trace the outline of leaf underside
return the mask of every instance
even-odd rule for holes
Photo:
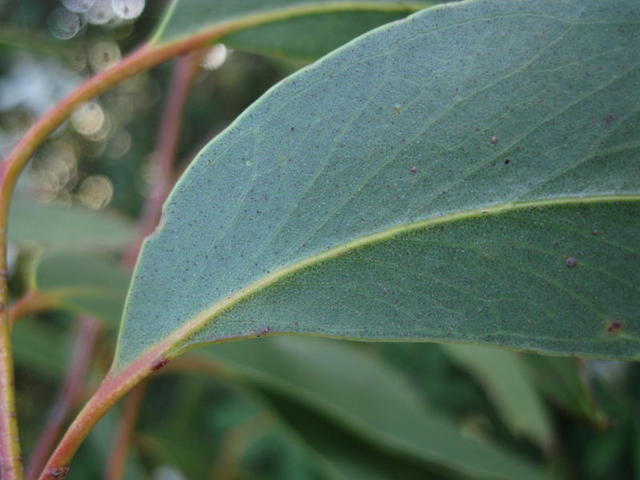
[[[612,3],[593,0],[503,2],[480,0],[431,8],[363,36],[277,85],[204,149],[180,181],[165,207],[163,227],[145,243],[129,294],[114,369],[119,370],[155,344],[165,342],[170,355],[199,343],[266,334],[292,333],[372,340],[471,342],[544,352],[632,359],[640,358],[638,239],[640,235],[640,99],[637,94],[640,77],[640,4],[631,0]]]

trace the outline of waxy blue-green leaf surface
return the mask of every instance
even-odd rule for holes
[[[433,7],[361,37],[274,87],[200,153],[165,204],[163,226],[146,242],[130,289],[114,368],[119,369],[162,340],[169,356],[199,343],[268,334],[292,333],[374,340],[470,342],[554,353],[629,359],[640,358],[640,258],[638,247],[640,236],[640,3],[632,0],[503,1],[480,0]]]
[[[215,29],[222,29],[226,32],[219,40],[233,48],[306,60],[313,60],[327,53],[359,35],[380,25],[402,18],[415,11],[444,1],[434,0],[278,0],[175,0],[168,9],[164,19],[153,38],[154,43],[169,43]]]

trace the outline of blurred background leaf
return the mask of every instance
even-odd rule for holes
[[[367,401],[367,384],[355,383],[359,396],[338,413],[328,400],[323,377],[287,374],[291,364],[283,364],[280,378],[259,373],[283,357],[260,359],[262,340],[207,348],[207,368],[198,374],[193,364],[185,374],[179,361],[150,382],[134,438],[125,479],[188,478],[278,479],[369,478],[468,478],[463,472],[423,460],[414,448],[389,441],[390,432],[400,438],[407,433],[383,425],[404,412],[381,407],[373,424],[361,420],[356,429],[349,415],[366,415],[356,407]],[[640,479],[640,371],[638,365],[519,354],[518,367],[500,367],[529,373],[514,382],[527,384],[529,393],[541,400],[549,424],[530,427],[530,435],[522,435],[505,409],[514,407],[515,398],[492,384],[499,382],[509,392],[510,380],[485,376],[483,354],[467,352],[463,362],[443,346],[426,344],[347,344],[342,347],[389,372],[410,395],[420,412],[440,418],[470,442],[490,443],[515,458],[553,470],[557,478],[586,480]],[[120,271],[116,254],[125,246],[152,180],[149,164],[171,68],[162,66],[130,80],[106,94],[58,130],[34,159],[19,189],[23,199],[13,206],[10,233],[12,242],[28,253],[33,240],[46,250],[37,264],[39,288],[52,290],[88,279],[99,286],[125,274],[94,275],[98,271]],[[97,72],[150,36],[167,2],[147,1],[141,16],[130,20],[118,16],[108,0],[94,0],[89,10],[76,12],[82,1],[0,0],[0,157],[34,119],[82,80]],[[212,46],[190,93],[178,155],[182,165],[270,86],[303,64],[312,48],[329,48],[300,41],[295,61],[251,55],[226,46]],[[66,368],[74,319],[70,312],[46,311],[20,320],[13,329],[19,413],[27,457],[37,437]],[[121,410],[119,406],[99,424],[79,453],[68,479],[101,478]],[[111,360],[117,315],[110,299],[111,321],[98,349],[88,390],[100,380]],[[237,47],[279,53],[277,42],[264,49],[250,36],[258,31],[228,39]],[[60,309],[98,313],[104,305],[68,299]],[[34,269],[17,270],[15,286],[29,285]],[[284,339],[305,363],[305,342]],[[370,391],[399,396],[388,383],[376,383]],[[551,429],[552,448],[541,448],[539,440]],[[305,382],[315,388],[296,392]],[[331,359],[317,369],[330,369]],[[272,25],[275,39],[280,25]],[[309,27],[300,19],[299,28]]]

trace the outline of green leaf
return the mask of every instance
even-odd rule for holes
[[[17,366],[31,372],[35,372],[45,378],[55,381],[60,380],[64,374],[68,352],[71,347],[70,336],[66,332],[62,332],[46,324],[37,322],[33,319],[26,319],[17,323],[12,330],[12,348]]]
[[[525,360],[527,365],[536,381],[537,388],[547,397],[557,405],[573,415],[589,421],[596,429],[603,430],[610,426],[611,421],[605,411],[600,407],[586,382],[584,368],[576,359],[551,357],[536,355],[526,355]]]
[[[634,479],[636,480],[640,480],[640,421],[636,415],[633,420],[632,427],[633,425],[633,434],[632,455],[633,459]]]
[[[514,433],[524,435],[541,445],[549,445],[552,439],[553,432],[548,415],[541,398],[536,389],[534,379],[521,358],[517,353],[491,348],[466,345],[443,345],[444,350],[454,362],[474,376],[482,384],[505,423]]]
[[[78,207],[66,207],[59,205],[38,203],[19,198],[11,202],[9,240],[18,244],[34,243],[50,248],[59,248],[88,251],[121,249],[131,242],[134,232],[131,222],[113,214],[101,212],[94,212]]]
[[[481,0],[431,8],[359,38],[273,88],[200,153],[165,204],[163,227],[145,243],[129,293],[114,368],[117,372],[148,350],[170,357],[201,343],[268,334],[291,333],[371,340],[468,342],[561,354],[590,355],[623,359],[640,359],[640,311],[638,239],[640,235],[640,99],[636,94],[640,75],[640,3],[628,0],[613,3],[591,0],[497,2]]]
[[[409,456],[393,452],[365,441],[332,420],[299,403],[293,402],[290,398],[273,393],[265,393],[265,396],[272,405],[283,422],[289,425],[290,429],[300,437],[316,455],[320,463],[325,465],[326,478],[334,480],[364,479],[371,480],[395,480],[448,479],[452,477],[442,473],[442,468],[427,465]]]
[[[236,0],[174,0],[153,39],[153,43],[169,43],[216,29],[228,32],[220,40],[227,45],[238,49],[308,60],[316,59],[361,34],[383,24],[402,18],[415,11],[443,1],[439,0],[430,1],[418,0],[409,2],[396,0],[244,0],[240,3]]]
[[[148,400],[160,399],[164,408],[170,410],[175,414],[162,423],[152,422],[154,408],[142,412],[137,435],[143,456],[157,465],[165,463],[175,467],[191,479],[214,478],[238,478],[238,473],[243,472],[242,478],[278,479],[317,478],[309,471],[318,470],[314,459],[302,441],[287,430],[286,425],[278,420],[261,396],[252,389],[223,377],[193,376],[180,375],[163,381],[161,376],[151,384],[147,394]],[[265,458],[269,466],[265,468]]]
[[[121,315],[129,279],[127,272],[115,262],[98,257],[67,252],[58,252],[45,255],[37,260],[34,269],[31,288],[47,299],[47,302],[59,309],[77,313],[85,313],[95,316],[113,326],[117,325]]]
[[[440,415],[426,408],[421,398],[398,372],[373,356],[342,343],[308,338],[291,338],[281,337],[249,342],[235,342],[213,346],[199,354],[213,357],[236,373],[265,388],[290,399],[301,403],[343,425],[366,440],[397,454],[404,454],[476,478],[541,478],[541,473],[507,453],[485,442],[464,437],[456,425]]]
[[[418,8],[406,8],[405,10],[391,11],[347,11],[322,14],[306,15],[260,25],[223,37],[223,43],[232,48],[256,53],[303,60],[308,61],[314,60],[328,53],[358,36],[381,25],[403,18]],[[425,1],[424,6],[429,5]]]

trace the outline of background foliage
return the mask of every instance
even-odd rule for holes
[[[207,347],[176,361],[148,384],[126,469],[126,478],[266,478],[541,478],[548,475],[579,479],[640,478],[639,366],[632,363],[545,357],[484,348],[420,344],[363,344],[291,338],[272,338]],[[21,199],[12,215],[13,266],[11,285],[15,298],[32,289],[47,297],[51,308],[19,321],[14,329],[19,413],[27,456],[35,442],[65,371],[77,311],[92,308],[106,320],[90,376],[94,387],[108,367],[113,349],[118,310],[129,277],[116,259],[129,240],[152,181],[149,165],[171,68],[167,64],[125,82],[80,111],[51,138],[33,161],[19,189]],[[72,12],[79,2],[4,1],[0,2],[0,151],[3,155],[31,122],[83,78],[101,70],[149,36],[162,12],[163,2],[149,2],[140,18],[123,21],[100,7],[81,17]],[[206,57],[188,99],[178,156],[183,163],[278,80],[305,64],[302,53],[296,61],[213,48]],[[77,456],[69,478],[101,478],[121,410],[117,407],[102,421]],[[238,47],[252,38],[238,38]]]

